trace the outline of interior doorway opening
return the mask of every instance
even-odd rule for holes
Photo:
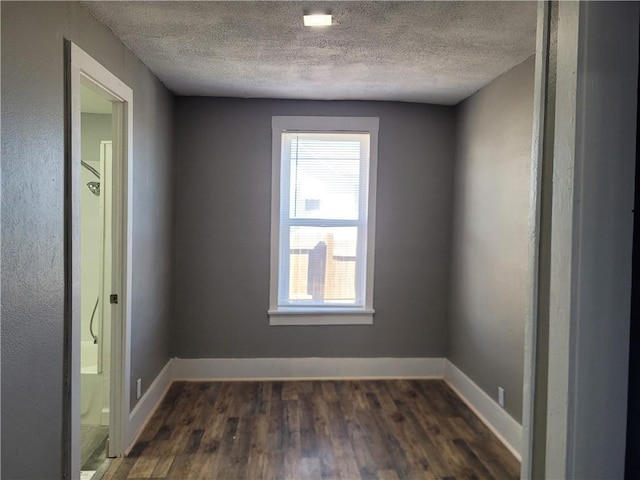
[[[68,109],[68,139],[67,208],[69,318],[67,339],[68,351],[68,415],[69,421],[67,477],[88,479],[107,468],[106,458],[123,455],[129,442],[129,403],[131,280],[131,186],[132,90],[100,64],[75,45],[69,42],[68,47]]]
[[[109,298],[112,282],[112,185],[112,148],[113,108],[112,101],[102,92],[93,88],[84,77],[81,81],[80,109],[81,113],[81,163],[80,182],[81,199],[80,212],[81,287],[80,392],[81,450],[81,471],[87,477],[99,470],[108,454],[107,449],[110,419],[111,335],[111,308]]]

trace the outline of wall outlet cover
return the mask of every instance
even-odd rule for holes
[[[504,408],[504,388],[502,387],[498,387],[498,402],[500,406]]]
[[[138,378],[136,382],[136,399],[140,399],[141,395],[141,378]]]

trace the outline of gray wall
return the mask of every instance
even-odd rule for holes
[[[547,456],[548,461],[547,478],[555,473],[548,467],[558,465],[550,451],[561,451],[551,442],[559,439],[553,429],[562,422],[552,422],[552,412],[558,405],[557,391],[566,388],[569,393],[569,406],[567,414],[567,465],[565,478],[620,478],[624,477],[629,348],[634,190],[634,175],[637,159],[638,58],[640,7],[638,2],[579,2],[579,17],[570,16],[571,5],[560,4],[558,51],[558,95],[554,158],[554,180],[561,180],[561,194],[569,190],[573,197],[573,211],[555,201],[565,199],[554,191],[553,228],[570,224],[571,252],[554,248],[563,243],[555,237],[552,241],[551,282],[567,279],[556,265],[567,265],[570,270],[570,305],[552,298],[551,315],[549,431]],[[568,385],[562,387],[550,377],[554,360],[562,370],[569,366]],[[560,81],[576,74],[578,79],[575,100],[566,94],[568,90],[560,87]],[[568,173],[555,167],[573,154],[568,131],[575,131],[575,157],[569,159]],[[561,50],[578,48],[577,71],[571,65]],[[561,323],[568,323],[571,329],[567,342],[552,342],[562,330]],[[576,121],[559,128],[561,106],[568,110],[562,119]],[[562,260],[570,254],[570,263]],[[552,289],[552,296],[562,296]],[[562,319],[563,312],[572,318]],[[555,346],[566,347],[559,351]]]
[[[520,423],[522,415],[524,324],[528,291],[528,224],[533,101],[534,58],[531,57],[487,86],[458,106],[455,178],[451,308],[448,343],[448,358],[488,394],[497,400],[498,385],[505,388],[505,409]]]
[[[133,257],[132,380],[141,375],[145,389],[169,359],[169,320],[171,312],[172,288],[170,284],[173,248],[173,182],[171,153],[173,98],[160,82],[104,27],[77,2],[1,2],[2,24],[2,218],[1,260],[2,264],[2,422],[2,475],[7,478],[61,478],[63,466],[64,411],[65,275],[65,244],[64,189],[65,175],[64,137],[64,69],[63,40],[71,39],[134,89],[134,181]]]
[[[172,352],[179,357],[400,357],[440,357],[446,354],[446,345],[452,202],[452,164],[454,141],[454,110],[448,107],[378,102],[328,102],[189,98],[176,98],[177,225],[176,254],[176,318],[172,325]],[[313,115],[380,116],[375,267],[374,324],[365,326],[268,326],[271,177],[271,117],[275,115]]]

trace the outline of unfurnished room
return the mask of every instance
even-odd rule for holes
[[[4,479],[392,479],[634,478],[640,443],[634,404],[640,392],[634,361],[635,263],[632,271],[637,120],[639,2],[297,1],[1,2],[1,17],[1,363],[1,471]]]

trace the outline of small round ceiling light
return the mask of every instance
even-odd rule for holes
[[[311,27],[317,27],[332,26],[332,14],[305,14],[303,17],[304,26]]]

